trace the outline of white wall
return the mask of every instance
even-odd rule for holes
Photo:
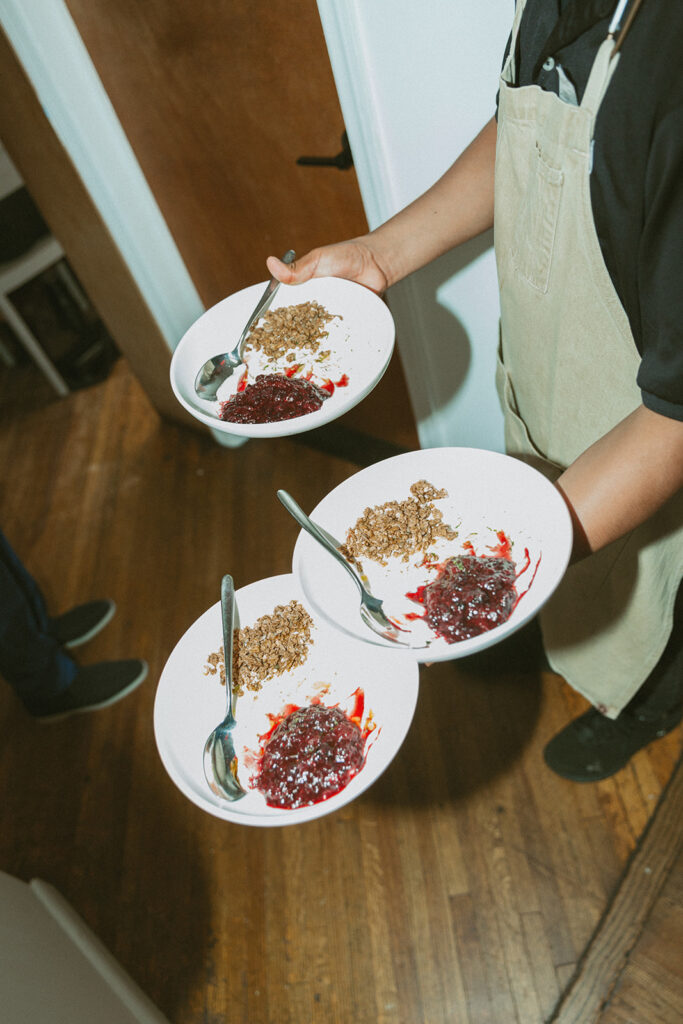
[[[367,216],[372,228],[383,222],[432,184],[448,167],[494,113],[498,76],[514,10],[513,0],[420,0],[317,0]],[[502,416],[494,386],[499,307],[491,235],[486,236],[444,257],[389,290],[388,301],[397,322],[398,342],[411,393],[422,446],[463,445],[503,450]]]

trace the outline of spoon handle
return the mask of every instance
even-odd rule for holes
[[[280,285],[280,281],[272,276],[263,294],[246,325],[234,351],[237,356],[241,356],[241,350],[242,346],[253,326],[263,314],[267,311]],[[282,262],[286,264],[290,264],[296,259],[296,254],[294,250],[288,250],[282,258]]]
[[[331,554],[349,573],[357,585],[362,596],[366,593],[365,589],[355,570],[341,553],[331,537],[311,520],[303,511],[293,498],[285,490],[278,490],[277,495],[282,504],[303,529],[307,532]]]
[[[235,601],[233,578],[227,574],[222,577],[221,588],[221,611],[223,634],[224,660],[226,693],[227,713],[225,720],[226,724],[234,724],[232,705],[232,680],[234,613]]]

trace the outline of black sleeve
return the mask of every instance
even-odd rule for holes
[[[683,107],[675,107],[658,122],[651,144],[645,183],[645,217],[638,260],[638,273],[642,335],[642,360],[637,380],[646,406],[654,411],[683,421]]]

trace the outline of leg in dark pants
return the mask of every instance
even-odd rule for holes
[[[105,707],[119,700],[138,686],[147,675],[147,664],[139,659],[101,662],[84,667],[78,666],[64,649],[85,643],[110,621],[115,609],[114,602],[108,599],[87,602],[54,619],[50,618],[39,586],[20,561],[0,531],[0,672],[33,716],[43,720],[58,719],[74,713]]]
[[[50,622],[43,597],[37,583],[20,562],[4,535],[0,531],[0,673],[27,706],[57,695],[69,687],[77,674],[77,665],[62,649],[56,639],[50,635]]]

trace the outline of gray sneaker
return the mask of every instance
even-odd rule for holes
[[[52,619],[50,623],[50,632],[64,648],[71,649],[87,642],[100,632],[114,616],[116,609],[115,601],[108,599],[101,599],[88,602],[73,608],[61,615]]]
[[[120,700],[140,685],[147,675],[148,667],[145,661],[136,659],[102,662],[79,668],[78,673],[69,687],[57,696],[47,699],[29,708],[30,713],[42,722],[53,721],[78,713],[91,711],[108,706]]]

